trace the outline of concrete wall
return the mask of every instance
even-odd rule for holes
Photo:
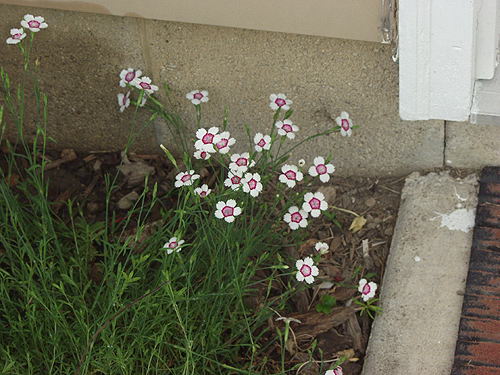
[[[301,128],[298,140],[334,125],[334,119],[342,109],[350,112],[355,123],[361,126],[350,139],[336,135],[316,140],[298,149],[291,161],[304,157],[310,160],[316,155],[332,154],[340,175],[401,175],[412,171],[444,166],[445,127],[443,121],[411,122],[401,121],[398,114],[398,66],[392,61],[390,48],[382,44],[302,35],[240,29],[55,10],[0,5],[0,34],[7,37],[9,28],[17,25],[25,13],[44,15],[50,27],[38,34],[34,54],[41,57],[42,86],[49,95],[50,105],[49,133],[58,141],[58,147],[71,147],[81,150],[115,150],[123,147],[130,124],[131,113],[119,114],[116,101],[118,74],[122,68],[139,67],[157,83],[168,81],[176,97],[174,107],[189,124],[194,122],[193,107],[183,96],[192,89],[208,89],[211,101],[204,106],[204,126],[220,125],[225,105],[230,109],[229,129],[238,140],[245,142],[246,136],[242,124],[249,124],[253,130],[267,132],[271,124],[271,111],[268,106],[268,94],[282,92],[294,101],[294,122]],[[1,43],[0,48],[0,64],[16,78],[19,74],[19,58],[17,48]],[[142,151],[158,150],[153,128],[141,132],[137,148]],[[164,133],[159,128],[160,141],[173,144],[176,140],[162,138]]]
[[[383,16],[382,1],[378,0],[307,0],[289,0],[285,2],[264,0],[211,0],[207,1],[191,0],[88,0],[84,1],[66,0],[0,0],[0,4],[8,4],[39,7],[113,15],[138,17],[152,19],[262,30],[324,36],[359,40],[382,41],[381,24]]]

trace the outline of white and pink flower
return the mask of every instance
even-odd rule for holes
[[[292,121],[288,119],[285,120],[276,122],[275,125],[278,130],[277,131],[279,135],[284,136],[285,136],[290,139],[294,139],[295,137],[295,133],[299,130],[298,126],[294,125]]]
[[[279,181],[285,184],[290,188],[296,187],[295,186],[297,181],[301,181],[303,178],[303,172],[299,171],[297,166],[285,164],[281,167],[282,172],[279,177]]]
[[[323,255],[329,252],[329,247],[327,243],[323,242],[317,242],[315,245],[315,249],[319,252],[319,254]]]
[[[227,202],[219,201],[216,206],[215,216],[220,219],[224,219],[228,223],[234,222],[236,216],[240,215],[242,211],[240,207],[238,207],[236,201],[233,199],[229,199]]]
[[[21,26],[28,29],[33,32],[38,32],[42,29],[44,29],[48,27],[48,26],[43,17],[39,16],[34,16],[30,14],[26,14],[21,22]]]
[[[322,211],[326,210],[328,207],[328,203],[326,202],[324,194],[320,192],[312,193],[309,192],[304,195],[304,202],[302,206],[302,209],[307,212],[313,217],[319,217]]]
[[[255,149],[257,152],[261,152],[264,150],[269,150],[271,146],[271,137],[268,135],[264,135],[261,133],[256,133],[254,137]]]
[[[186,241],[182,240],[178,240],[177,237],[173,237],[162,247],[167,250],[167,254],[170,254],[174,252],[180,252],[182,248],[181,247],[184,243]]]
[[[361,293],[363,301],[365,301],[365,302],[374,297],[377,289],[377,284],[373,282],[368,282],[366,279],[362,278],[359,282],[358,291]]]
[[[231,162],[229,166],[230,171],[235,171],[246,172],[247,170],[255,165],[255,161],[251,160],[250,161],[250,156],[248,152],[244,152],[246,153],[239,154],[235,154],[231,155]]]
[[[180,172],[180,173],[176,175],[175,187],[188,186],[192,185],[194,181],[200,178],[200,175],[194,173],[194,170],[188,170],[190,171]]]
[[[242,185],[243,176],[243,172],[237,170],[233,170],[228,172],[228,176],[226,180],[224,181],[224,185],[231,188],[233,190],[238,190]]]
[[[231,134],[227,131],[225,131],[219,134],[218,140],[215,144],[216,149],[219,153],[224,154],[228,153],[230,151],[230,147],[234,145],[237,141],[229,135]]]
[[[343,371],[342,367],[338,366],[334,369],[326,371],[325,375],[343,375]]]
[[[335,168],[332,164],[326,163],[324,158],[319,156],[314,158],[314,165],[309,168],[309,175],[313,177],[319,176],[321,182],[328,182],[330,178],[330,174],[334,173],[335,172]]]
[[[209,189],[207,184],[203,184],[201,187],[197,187],[195,190],[195,193],[199,195],[200,197],[204,198],[210,194],[211,193],[211,189]]]
[[[118,103],[120,107],[120,112],[124,112],[124,111],[130,104],[130,100],[129,95],[130,97],[130,92],[129,90],[126,94],[120,93],[117,95]]]
[[[219,128],[217,127],[212,127],[208,129],[201,128],[196,131],[197,142],[196,140],[195,144],[195,149],[200,150],[206,151],[212,153],[216,152],[215,144],[219,141],[219,134],[218,136]]]
[[[309,284],[314,283],[314,277],[319,275],[319,271],[318,267],[314,265],[313,258],[307,257],[302,260],[300,259],[296,261],[296,269],[297,267],[296,279],[301,282],[304,281]]]
[[[290,106],[293,102],[285,97],[287,96],[281,93],[280,93],[278,94],[271,94],[269,100],[270,98],[270,103],[269,105],[271,109],[275,111],[281,108],[281,109],[286,111],[290,109]]]
[[[154,92],[159,90],[158,86],[152,84],[152,80],[149,77],[145,76],[141,76],[143,77],[139,77],[135,78],[132,84],[139,89],[144,90],[145,93],[149,94],[153,94]]]
[[[263,186],[261,182],[261,176],[257,173],[246,173],[242,181],[242,185],[244,193],[249,193],[252,197],[256,197],[259,195],[263,188]]]
[[[122,87],[126,87],[128,85],[126,84],[133,85],[134,81],[142,75],[142,71],[140,70],[134,70],[133,68],[129,68],[127,69],[123,69],[120,73],[119,75],[120,79],[119,85]]]
[[[288,211],[283,218],[285,222],[289,224],[289,225],[292,230],[296,230],[300,227],[303,228],[307,227],[308,223],[307,221],[308,213],[303,210],[299,209],[297,206],[293,206],[288,209]]]
[[[336,122],[340,127],[341,135],[344,136],[351,136],[352,134],[352,128],[353,124],[351,118],[350,120],[348,112],[342,111],[340,116],[336,118]]]
[[[208,102],[209,98],[208,97],[208,91],[204,90],[194,90],[186,94],[186,98],[191,101],[193,105],[198,105],[202,103]]]
[[[26,34],[23,29],[23,28],[18,29],[16,28],[12,28],[10,31],[11,36],[6,40],[6,43],[9,44],[17,44],[21,42],[26,36]]]
[[[208,160],[211,156],[212,155],[208,152],[203,150],[196,150],[193,155],[196,159],[203,160]]]

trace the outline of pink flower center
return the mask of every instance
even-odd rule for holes
[[[13,37],[12,35],[13,39],[21,39],[22,35],[21,33],[16,33],[18,34],[14,34]]]
[[[168,246],[171,249],[173,249],[177,247],[178,245],[179,244],[175,241],[173,241],[169,243]]]
[[[319,209],[321,204],[321,202],[320,200],[316,198],[312,198],[309,202],[310,205],[312,209]]]
[[[251,190],[255,189],[257,186],[257,181],[254,179],[250,179],[252,180],[248,181],[248,185]]]
[[[371,289],[371,288],[368,283],[366,284],[365,284],[362,290],[362,294],[364,295],[368,295],[370,293]]]
[[[316,166],[316,170],[318,174],[323,174],[327,173],[327,169],[325,165],[323,164],[319,164]]]
[[[236,162],[237,165],[240,166],[246,166],[248,162],[249,161],[245,158],[238,158]]]
[[[135,72],[128,72],[125,76],[125,81],[130,82],[135,78]]]
[[[220,149],[221,149],[227,146],[228,142],[228,139],[225,138],[223,139],[216,144],[217,148]]]
[[[346,131],[348,131],[350,127],[349,122],[347,119],[342,119],[341,122],[341,127]]]
[[[312,274],[312,270],[311,267],[305,264],[301,267],[300,271],[303,276],[306,277],[310,276]]]
[[[284,106],[286,103],[286,101],[285,100],[281,98],[277,98],[275,101],[275,104],[280,107]]]
[[[282,127],[282,129],[286,131],[288,134],[288,132],[292,132],[293,130],[292,126],[289,124],[283,124]]]
[[[296,212],[291,214],[291,221],[297,223],[299,223],[302,219],[302,215],[298,212]]]
[[[206,158],[207,154],[205,151],[202,151],[200,154],[201,158],[204,159]]]
[[[295,180],[296,178],[296,173],[294,171],[290,170],[286,172],[285,175],[289,180]]]
[[[35,20],[32,20],[28,22],[29,27],[34,28],[39,28],[40,26],[40,22]]]
[[[234,175],[231,179],[232,184],[236,184],[235,185],[240,183],[241,179],[241,177],[235,176]]]
[[[262,138],[257,144],[258,146],[263,147],[266,145],[266,141]]]
[[[190,180],[191,179],[191,175],[190,174],[186,174],[182,176],[180,180],[183,182],[186,182]]]
[[[151,85],[146,82],[140,82],[139,86],[140,85],[143,89],[151,89]]]
[[[226,206],[222,209],[222,213],[224,217],[233,216],[234,210],[234,208],[230,206]]]
[[[202,138],[202,142],[205,144],[211,144],[213,140],[214,136],[214,135],[210,133],[206,133]]]
[[[338,367],[333,370],[334,374],[335,375],[343,375],[343,371],[341,367]]]
[[[195,93],[193,96],[194,100],[195,99],[201,100],[204,96],[202,93],[198,92],[199,93]]]
[[[202,193],[201,191],[199,195],[202,197],[206,197],[207,194],[206,191],[202,191]]]

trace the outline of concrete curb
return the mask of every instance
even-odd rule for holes
[[[407,178],[402,194],[402,199],[380,296],[383,313],[374,320],[363,371],[363,375],[418,375],[422,374],[449,375],[453,362],[469,260],[477,199],[477,175],[471,175],[464,179],[452,178],[447,171],[423,176],[415,172]]]

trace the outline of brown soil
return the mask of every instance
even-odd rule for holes
[[[321,257],[319,282],[297,293],[292,299],[293,310],[288,313],[287,317],[298,319],[301,323],[291,323],[291,337],[286,346],[287,350],[286,357],[289,365],[304,364],[297,375],[319,374],[319,362],[333,363],[333,359],[341,356],[349,358],[342,366],[346,374],[355,375],[361,372],[364,353],[369,336],[372,319],[355,311],[356,305],[350,305],[351,298],[358,295],[355,285],[360,276],[354,272],[373,273],[372,281],[381,282],[394,228],[404,178],[346,178],[334,177],[331,182],[319,188],[325,195],[329,205],[353,211],[368,220],[362,229],[355,233],[348,229],[355,215],[335,210],[339,226],[327,219],[316,220],[309,233],[310,238],[299,247],[283,249],[294,258],[309,256],[316,241],[328,242],[330,248],[329,253]],[[176,173],[170,167],[170,162],[160,155],[130,155],[124,159],[120,153],[94,153],[78,156],[72,149],[60,152],[47,152],[46,176],[49,180],[49,200],[55,202],[54,211],[63,218],[67,215],[63,207],[68,198],[78,203],[89,221],[103,220],[105,216],[104,205],[106,190],[105,175],[117,176],[115,189],[110,199],[110,211],[115,213],[114,220],[118,222],[125,217],[136,196],[142,193],[144,176],[148,174],[148,187],[158,183],[162,206],[170,206],[176,202],[170,193]],[[337,303],[330,314],[316,312],[316,305],[323,294],[329,294],[336,298]],[[269,348],[266,360],[269,366],[278,368],[281,348],[277,345]],[[276,326],[283,328],[283,322],[270,319],[268,323],[273,333]],[[160,218],[160,208],[158,204],[152,212],[152,223]],[[13,187],[22,180],[21,176],[13,174],[9,182]],[[320,281],[329,281],[334,284],[329,289],[319,289]],[[1,154],[9,151],[3,148],[0,153],[0,168],[5,168],[5,160]],[[209,183],[210,173],[206,170],[201,172],[203,178]],[[314,342],[317,346],[311,358],[308,352]],[[122,173],[118,173],[118,168],[122,168]]]

